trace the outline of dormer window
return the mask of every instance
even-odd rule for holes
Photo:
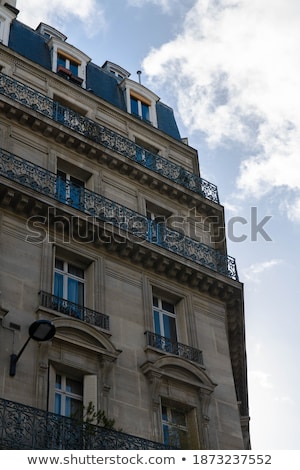
[[[156,102],[159,101],[159,97],[152,92],[148,89],[139,83],[133,81],[126,78],[120,84],[121,89],[124,91],[127,107],[127,111],[134,116],[137,117],[143,121],[150,123],[157,128]]]
[[[67,37],[62,33],[56,29],[51,26],[44,23],[40,23],[36,29],[37,32],[42,35],[49,39],[53,37],[62,41],[66,41]]]
[[[122,80],[125,78],[128,78],[130,75],[130,73],[126,70],[120,66],[116,64],[109,61],[106,61],[102,66],[103,69],[109,72],[114,75],[117,79],[121,81]]]
[[[86,67],[90,60],[88,56],[76,48],[56,37],[52,36],[47,43],[52,55],[52,71],[69,81],[80,86],[85,87],[86,85]]]
[[[149,122],[150,122],[150,110],[151,102],[148,100],[133,92],[130,93],[130,98],[131,114],[133,114],[138,117]]]
[[[78,76],[79,70],[80,65],[81,65],[80,61],[58,50],[57,57],[57,73],[71,81],[77,84],[81,85],[83,81],[83,79]]]

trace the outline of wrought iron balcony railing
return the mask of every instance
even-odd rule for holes
[[[204,366],[203,359],[203,352],[195,348],[178,342],[174,342],[170,340],[170,339],[149,331],[145,331],[146,337],[147,345],[171,354],[179,356]]]
[[[103,196],[84,188],[77,188],[77,191],[73,191],[74,185],[66,180],[63,192],[61,188],[61,180],[53,173],[22,158],[0,149],[0,175],[50,197],[83,212],[95,221],[100,220],[116,228],[118,234],[125,232],[127,237],[136,243],[149,242],[228,277],[238,281],[235,259],[191,238],[180,232],[168,228],[165,223],[154,224],[145,216],[134,211]]]
[[[54,120],[93,141],[140,164],[150,170],[161,175],[170,180],[198,194],[207,199],[219,204],[219,200],[217,187],[213,184],[198,176],[190,172],[181,166],[172,162],[165,158],[154,154],[143,148],[127,138],[72,110],[66,107],[22,83],[0,72],[0,93],[27,107],[34,110],[43,115]]]
[[[85,449],[92,450],[164,450],[172,448],[163,444],[124,433],[114,430],[82,422],[18,403],[0,398],[0,449],[9,450],[81,450]]]
[[[81,320],[85,322],[101,328],[105,330],[109,330],[109,316],[99,312],[90,309],[84,306],[74,303],[70,301],[51,294],[43,291],[40,291],[40,298],[41,306],[51,309],[64,314]]]

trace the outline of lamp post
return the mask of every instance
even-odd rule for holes
[[[27,340],[21,349],[18,354],[12,354],[10,357],[10,376],[15,376],[16,372],[16,365],[18,361],[30,340],[31,339],[42,342],[52,339],[55,334],[56,330],[54,325],[51,321],[47,320],[38,320],[30,325],[29,330],[29,336]]]

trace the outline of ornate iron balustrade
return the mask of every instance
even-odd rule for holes
[[[203,360],[203,356],[202,351],[187,345],[177,342],[172,342],[170,339],[149,331],[145,331],[146,337],[147,345],[161,350],[184,358],[204,366]]]
[[[95,142],[104,146],[130,159],[176,183],[214,202],[219,204],[219,200],[217,186],[198,176],[190,172],[181,166],[171,162],[167,159],[158,155],[153,154],[127,138],[64,106],[22,83],[0,72],[0,93],[27,107],[36,111],[47,117],[52,119]]]
[[[25,450],[29,449],[36,450],[81,450],[85,449],[92,450],[164,450],[172,448],[163,444],[131,435],[125,433],[86,423],[81,423],[76,420],[11,401],[0,399],[0,449],[11,450]]]
[[[64,314],[81,320],[85,322],[101,328],[105,330],[109,330],[109,316],[99,312],[95,311],[84,306],[79,305],[70,301],[51,294],[43,291],[40,291],[40,301],[42,306],[56,311]]]
[[[46,195],[83,212],[95,221],[100,220],[116,228],[118,236],[126,231],[126,236],[136,243],[142,243],[147,241],[213,270],[234,280],[238,280],[235,259],[191,238],[180,232],[171,229],[161,223],[156,225],[145,216],[111,200],[84,188],[77,187],[78,191],[73,191],[74,187],[71,182],[66,181],[62,192],[61,187],[61,180],[53,173],[22,158],[0,149],[0,175]]]

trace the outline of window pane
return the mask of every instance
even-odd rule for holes
[[[55,272],[54,279],[54,295],[58,297],[63,298],[63,275],[59,273]]]
[[[66,67],[66,59],[63,57],[59,55],[57,57],[57,66],[61,66]]]
[[[131,113],[135,115],[136,115],[140,114],[138,112],[138,100],[132,97],[131,98],[130,100],[131,104]]]
[[[70,70],[72,73],[73,74],[77,76],[78,74],[78,64],[77,64],[74,62],[70,61]]]
[[[71,183],[70,184],[70,197],[69,201],[70,205],[71,205],[76,208],[80,208],[81,196],[81,190],[79,187],[75,186]]]
[[[82,417],[83,411],[83,406],[81,401],[73,399],[71,399],[71,415],[69,416],[79,419]]]
[[[188,430],[186,424],[186,416],[185,412],[179,409],[168,407],[162,404],[162,423],[163,429],[164,443],[170,445],[174,446],[178,448],[188,448]]]
[[[71,417],[71,398],[67,396],[66,398],[65,396],[65,407],[64,416]]]
[[[83,283],[71,278],[68,278],[68,300],[79,305],[83,305],[83,293],[84,295]]]
[[[66,181],[66,173],[60,170],[57,170],[57,174],[58,178],[59,178],[63,181]]]
[[[77,277],[84,278],[84,270],[75,266],[71,264],[69,264],[68,267],[68,273],[73,275]]]
[[[169,440],[171,445],[177,447],[177,448],[181,448],[180,435],[180,431],[177,429],[173,427],[170,427],[169,430]]]
[[[58,171],[57,174],[56,186],[56,190],[57,196],[59,200],[65,202],[66,198],[66,175],[63,173]]]
[[[172,304],[166,301],[162,300],[162,309],[171,313],[175,313],[174,304]]]
[[[166,406],[162,406],[162,417],[163,421],[167,421],[168,420],[167,413],[167,408]]]
[[[70,379],[71,378],[66,378],[66,391],[77,395],[82,395],[83,392],[82,383],[78,381]]]
[[[62,398],[60,394],[55,394],[55,408],[54,412],[61,415],[61,398]]]
[[[142,115],[143,119],[148,120],[146,121],[150,121],[149,106],[146,104],[142,102],[141,104],[142,106]]]
[[[154,311],[154,331],[156,334],[161,335],[160,323],[160,319],[159,312],[155,310]]]
[[[79,418],[82,414],[82,402],[79,400],[74,399],[70,397],[66,396],[65,399],[65,411],[64,416],[70,417],[73,418]]]
[[[169,429],[167,425],[163,425],[163,434],[164,444],[166,445],[170,445],[170,442]]]
[[[64,264],[63,260],[61,260],[57,258],[55,260],[55,268],[56,268],[62,271],[64,270]]]
[[[172,418],[172,422],[175,424],[183,426],[186,426],[186,417],[184,412],[183,412],[179,410],[173,409],[171,410]]]
[[[70,204],[74,206],[72,207],[80,208],[80,203],[82,202],[83,198],[83,194],[84,182],[72,177],[70,177],[69,186],[69,196]]]
[[[177,340],[176,327],[175,318],[171,317],[167,315],[163,315],[164,334],[162,335],[164,336],[171,340],[172,342],[176,342]]]
[[[56,377],[56,386],[55,384],[56,389],[61,389],[61,386],[62,380],[61,376],[57,374]]]
[[[158,307],[158,298],[153,296],[153,306]]]

